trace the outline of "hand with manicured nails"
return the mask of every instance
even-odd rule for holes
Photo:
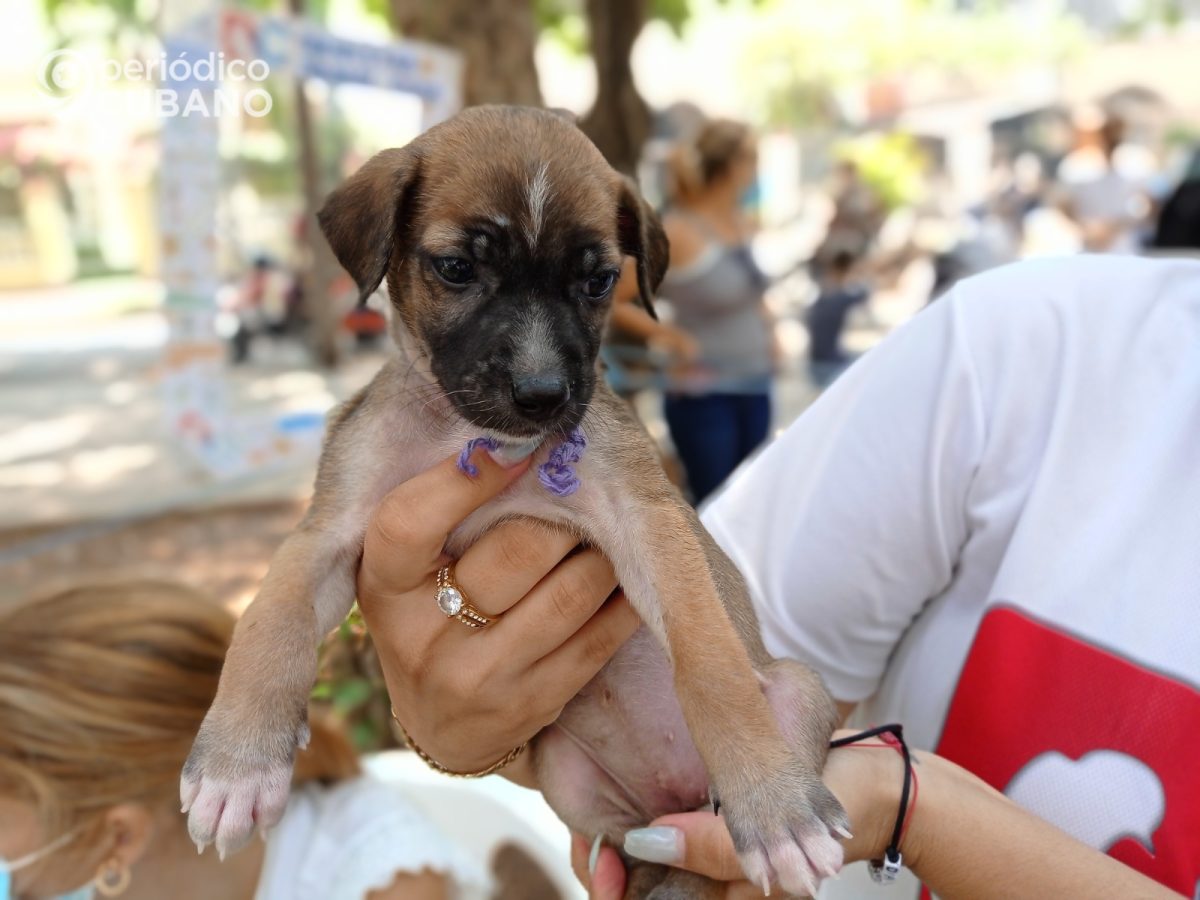
[[[912,756],[920,793],[913,795],[900,845],[904,866],[940,897],[950,900],[1006,900],[1010,897],[1055,896],[1178,898],[1175,894],[1118,861],[1078,841],[1020,807],[970,773],[938,755],[916,750]],[[892,747],[867,741],[830,752],[822,778],[849,814],[853,836],[843,842],[846,863],[881,858],[896,824],[903,773],[903,761]],[[627,855],[692,871],[725,883],[724,900],[749,900],[763,896],[762,888],[745,881],[723,819],[704,810],[661,817],[644,828],[627,832],[624,849]],[[622,900],[627,870],[615,849],[605,846],[594,854],[585,838],[574,836],[571,864],[593,900]],[[853,733],[840,730],[834,739]]]
[[[358,599],[380,657],[395,713],[416,744],[441,765],[453,771],[472,772],[486,768],[549,724],[641,624],[619,590],[610,564],[594,550],[577,550],[574,537],[533,521],[515,520],[489,531],[457,561],[454,577],[476,609],[498,621],[478,631],[444,615],[435,603],[437,570],[451,561],[442,552],[447,537],[459,523],[527,471],[528,459],[506,469],[480,448],[471,458],[479,472],[474,478],[461,472],[453,457],[396,487],[380,504],[367,531],[357,583]],[[531,784],[525,753],[503,772],[512,779]]]
[[[889,839],[897,815],[903,771],[901,757],[888,746],[860,746],[831,751],[822,778],[848,812],[854,837],[843,842],[846,863],[880,857]],[[763,889],[745,879],[724,820],[709,809],[660,817],[646,827],[627,832],[624,850],[631,856],[692,871],[727,884],[724,900],[749,900],[763,897]],[[572,865],[577,876],[588,889],[591,900],[620,900],[625,894],[626,870],[620,856],[612,847],[603,847],[593,855],[589,841],[575,834],[572,844]],[[914,849],[906,836],[904,848],[906,863]],[[850,735],[852,731],[839,731],[834,738]],[[877,741],[868,741],[863,744],[879,745]]]

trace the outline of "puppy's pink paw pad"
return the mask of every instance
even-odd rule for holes
[[[244,846],[257,829],[267,828],[277,823],[286,807],[291,775],[290,768],[273,767],[258,775],[229,781],[201,775],[188,814],[188,827],[190,836],[200,850],[212,842],[222,858]]]

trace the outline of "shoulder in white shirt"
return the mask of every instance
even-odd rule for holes
[[[1134,865],[1191,895],[1200,876],[1200,823],[1187,818],[1200,803],[1200,773],[1164,749],[1200,737],[1200,299],[1200,264],[1119,257],[1079,257],[1017,264],[963,282],[860,360],[707,508],[703,520],[747,577],[769,651],[813,664],[839,700],[864,702],[863,715],[874,722],[902,720],[914,745],[942,751],[1072,833]]]

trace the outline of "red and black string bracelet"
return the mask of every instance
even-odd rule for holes
[[[904,764],[904,775],[897,818],[883,858],[869,861],[869,869],[872,879],[879,883],[890,884],[896,880],[902,867],[902,857],[900,846],[917,799],[918,783],[910,752],[903,736],[903,728],[901,724],[893,723],[865,730],[830,742],[830,750],[849,746],[853,749],[886,748],[895,749],[902,757]],[[873,737],[879,737],[884,743],[862,745],[858,743]],[[910,791],[912,798],[912,810],[909,806]]]

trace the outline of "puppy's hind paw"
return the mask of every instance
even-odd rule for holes
[[[836,874],[843,864],[843,849],[835,835],[847,829],[848,821],[843,808],[820,781],[790,774],[773,780],[764,786],[723,798],[722,813],[726,818],[741,863],[748,879],[769,895],[773,884],[785,893],[813,897],[822,879]]]

